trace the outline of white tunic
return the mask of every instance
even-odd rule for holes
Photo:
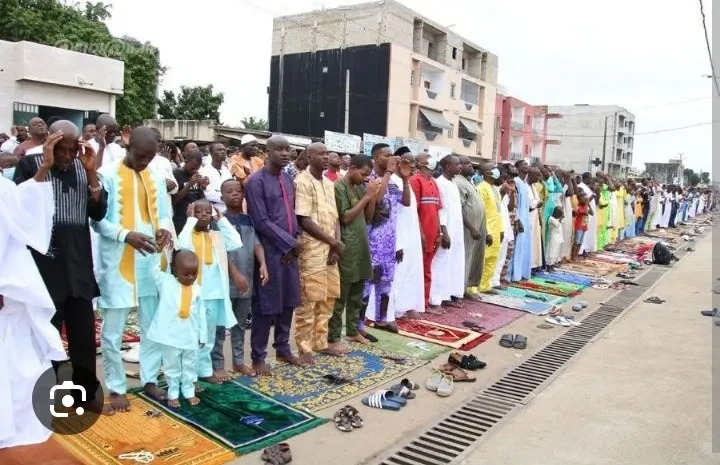
[[[439,213],[440,224],[446,227],[452,246],[448,249],[439,248],[432,262],[432,279],[430,293],[430,305],[439,305],[444,301],[449,301],[451,297],[463,298],[465,291],[465,282],[461,277],[465,268],[464,228],[460,195],[457,185],[443,175],[436,179],[436,183],[439,189],[442,207]]]
[[[509,205],[510,199],[508,195],[504,195],[500,203],[502,217],[504,226],[504,237],[502,243],[499,257],[494,274],[491,280],[491,287],[497,287],[501,285],[502,270],[503,270],[508,253],[509,244],[514,241],[515,237],[514,236],[513,226],[511,222],[509,211]]]
[[[0,269],[0,295],[4,295],[4,306],[0,311],[0,399],[0,448],[41,443],[50,438],[51,432],[43,426],[35,416],[32,404],[33,388],[40,375],[51,367],[51,360],[63,361],[67,358],[58,332],[50,321],[56,310],[27,246],[46,254],[50,244],[54,206],[53,192],[51,183],[29,180],[18,186],[6,179],[0,178]]]
[[[232,178],[232,174],[225,165],[221,165],[220,171],[210,164],[200,168],[199,174],[208,178],[209,179],[209,183],[205,189],[204,193],[206,200],[223,213],[225,212],[226,208],[221,199],[221,186],[224,181]]]
[[[547,264],[552,266],[557,264],[560,260],[561,256],[562,247],[565,240],[563,234],[562,223],[557,219],[550,216],[548,225],[549,229],[549,238],[547,248]]]
[[[594,198],[590,203],[590,207],[594,215],[588,215],[588,228],[584,236],[584,240],[579,252],[582,254],[589,252],[595,252],[597,249],[597,210],[596,201]],[[581,183],[577,186],[580,187],[588,198],[593,195],[592,191],[585,183]]]

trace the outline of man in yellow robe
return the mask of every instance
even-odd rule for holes
[[[491,281],[498,263],[501,247],[504,237],[504,222],[501,213],[501,199],[498,188],[494,185],[495,181],[500,177],[500,172],[497,166],[492,163],[484,163],[481,168],[483,180],[478,186],[478,191],[481,197],[484,207],[486,215],[486,225],[487,235],[483,269],[479,288],[480,292],[487,292],[492,290]]]

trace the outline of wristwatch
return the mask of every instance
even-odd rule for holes
[[[89,191],[92,193],[97,193],[102,191],[103,190],[103,186],[102,183],[98,183],[100,184],[96,187],[93,187],[89,185],[88,186]]]

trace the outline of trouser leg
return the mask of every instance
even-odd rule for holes
[[[195,396],[195,382],[197,370],[197,358],[198,350],[182,350],[180,355],[181,359],[181,364],[180,387],[184,398],[189,399]]]
[[[329,320],[333,312],[333,306],[335,299],[328,299],[324,301],[316,303],[315,310],[315,317],[313,350],[318,351],[322,351],[328,348],[328,341]]]
[[[335,343],[341,340],[342,330],[343,313],[345,313],[346,322],[347,324],[348,316],[347,311],[349,303],[348,301],[350,289],[353,283],[347,281],[341,280],[340,287],[340,297],[335,300],[332,315],[329,321],[328,328],[328,343]],[[354,331],[357,332],[357,328],[355,327]],[[357,321],[354,325],[357,326]]]
[[[68,350],[73,371],[73,383],[85,387],[88,402],[94,400],[99,384],[96,374],[96,341],[95,318],[92,301],[70,297],[65,300],[64,319],[67,334]]]
[[[295,340],[299,353],[308,353],[313,351],[313,335],[315,324],[315,309],[318,304],[317,302],[310,302],[306,301],[300,306],[295,309]]]
[[[205,345],[198,350],[197,361],[197,375],[201,378],[210,378],[213,374],[213,370],[211,357],[211,353],[214,347],[215,343],[217,324],[220,312],[224,309],[224,302],[220,299],[205,300],[207,329],[207,341]]]
[[[119,309],[107,309],[103,310],[103,320],[101,331],[102,361],[105,385],[108,392],[122,395],[126,394],[127,387],[125,370],[123,365],[121,349],[123,335],[128,316],[131,310],[130,308],[123,308]]]
[[[164,376],[167,383],[168,400],[177,400],[179,397],[179,393],[181,380],[182,366],[181,356],[183,351],[180,349],[165,345],[161,345],[161,354],[162,364],[164,368]]]
[[[161,345],[149,339],[147,334],[157,309],[158,299],[156,295],[139,297],[138,319],[138,323],[140,327],[140,348],[139,352],[140,374],[141,385],[152,384],[156,384],[160,369],[162,356],[162,352]]]
[[[287,357],[292,355],[292,353],[289,342],[294,309],[289,307],[284,309],[282,313],[274,316],[274,341],[273,348],[275,349],[278,356]]]
[[[364,290],[365,284],[364,280],[361,280],[348,284],[348,293],[346,299],[345,313],[346,323],[346,335],[349,337],[355,337],[358,333],[358,325],[361,313],[364,315],[365,302],[364,299]]]

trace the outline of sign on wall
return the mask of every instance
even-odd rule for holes
[[[393,153],[396,149],[396,138],[389,138],[382,136],[370,134],[365,133],[367,134],[363,134],[363,153],[367,155],[371,155],[371,150],[374,145],[380,143],[384,143],[388,145]]]
[[[448,147],[438,146],[429,146],[428,151],[430,158],[435,160],[439,162],[442,158],[452,153],[452,149]]]
[[[352,154],[358,154],[361,150],[362,141],[360,137],[355,135],[334,132],[325,130],[324,135],[325,145],[329,151]]]
[[[409,148],[414,155],[418,155],[424,152],[426,148],[424,141],[400,137],[396,137],[396,147],[399,148],[405,146]]]

